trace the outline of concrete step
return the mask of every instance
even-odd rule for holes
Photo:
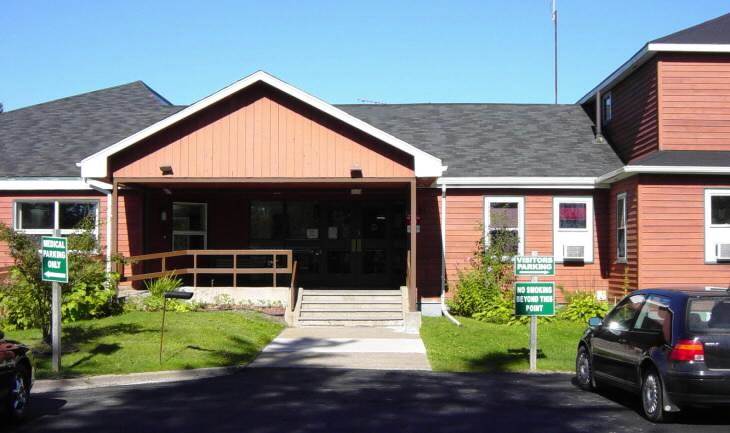
[[[300,320],[296,322],[298,327],[400,327],[404,326],[404,320]]]
[[[345,312],[335,311],[301,311],[299,317],[300,321],[309,319],[322,320],[402,320],[403,316],[402,311],[398,311],[394,312],[390,311],[349,311]]]
[[[352,303],[352,300],[350,298],[336,299],[330,299],[328,298],[320,300],[313,300],[303,297],[302,304],[310,303],[327,304],[345,304]],[[402,298],[391,297],[391,299],[367,299],[367,304],[398,304],[402,303]]]
[[[349,302],[354,302],[361,303],[359,302],[379,301],[400,302],[402,299],[400,295],[396,296],[382,295],[314,295],[303,293],[302,296],[302,302],[315,302],[326,301]]]
[[[402,312],[402,305],[399,301],[398,303],[320,303],[302,303],[301,311],[380,311]]]
[[[302,294],[323,295],[384,295],[382,294],[397,296],[401,295],[401,290],[392,290],[386,289],[382,290],[372,289],[351,289],[353,290],[345,289],[304,289]]]

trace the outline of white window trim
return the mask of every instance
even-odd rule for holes
[[[202,235],[204,240],[203,249],[208,249],[208,208],[207,203],[195,202],[181,202],[177,201],[173,203],[173,211],[171,214],[173,229],[171,239],[171,251],[174,246],[174,240],[176,235],[190,235],[197,236]],[[196,230],[174,230],[174,205],[195,205],[203,207],[204,217],[204,227],[202,231]]]
[[[628,225],[627,216],[628,212],[627,208],[628,204],[626,191],[621,193],[617,194],[616,199],[616,240],[617,244],[615,254],[616,252],[616,262],[624,264],[628,263]],[[619,207],[618,205],[620,200],[623,200],[623,222],[624,238],[623,242],[624,250],[624,255],[622,258],[619,254],[620,249],[619,246],[619,238],[618,233],[620,228],[618,225],[619,217],[618,213]]]
[[[73,229],[60,229],[60,224],[59,220],[60,212],[60,205],[64,203],[91,203],[96,205],[95,210],[95,226],[93,232],[95,236],[98,240],[99,232],[100,200],[96,199],[77,199],[71,198],[57,199],[51,198],[47,199],[41,198],[33,198],[31,199],[17,199],[13,201],[13,227],[15,231],[31,235],[53,235],[55,229],[59,229],[61,235],[79,234],[83,230]],[[20,227],[21,220],[18,216],[18,205],[24,203],[53,203],[53,228],[45,229],[24,229]]]
[[[484,200],[484,237],[485,247],[489,241],[490,213],[489,211],[491,203],[518,203],[518,225],[517,230],[519,238],[518,253],[520,255],[524,255],[525,245],[525,234],[524,225],[525,215],[524,196],[486,196]]]
[[[589,264],[594,262],[594,234],[595,230],[594,225],[594,201],[592,196],[555,196],[553,199],[553,253],[556,263],[564,263],[562,247],[565,243],[557,241],[560,233],[572,234],[577,233],[582,233],[586,238],[583,242],[585,249],[585,259],[583,263]],[[565,204],[568,203],[580,203],[586,205],[586,228],[559,228],[560,219],[559,214],[560,204]]]
[[[730,243],[730,224],[712,224],[711,219],[711,198],[717,196],[730,196],[730,189],[706,189],[704,200],[704,237],[705,259],[705,263],[710,264],[723,264],[723,262],[718,262],[717,258],[716,245],[722,241]],[[718,236],[717,231],[725,232],[722,236]]]

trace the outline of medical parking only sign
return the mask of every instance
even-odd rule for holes
[[[555,286],[553,282],[515,282],[515,314],[519,316],[551,316],[555,314]]]
[[[68,266],[67,239],[62,237],[47,237],[43,236],[41,240],[42,274],[42,280],[46,281],[64,283],[68,283]]]

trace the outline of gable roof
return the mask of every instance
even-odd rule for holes
[[[591,90],[578,100],[578,104],[584,104],[593,98],[598,90],[609,88],[636,70],[656,54],[662,52],[722,53],[730,53],[730,13],[648,42],[628,60]]]
[[[95,178],[102,178],[107,176],[108,158],[112,155],[134,145],[144,139],[220,101],[257,83],[264,83],[345,123],[393,147],[413,156],[414,160],[414,169],[416,177],[439,177],[443,171],[441,160],[428,153],[349,114],[263,71],[258,71],[202,99],[172,115],[149,126],[87,157],[80,162],[82,177]]]
[[[381,129],[401,138],[442,159],[448,167],[444,175],[450,177],[535,177],[540,176],[563,177],[587,177],[598,176],[621,167],[622,163],[608,143],[599,144],[594,141],[593,124],[580,105],[528,104],[381,104],[375,105],[337,105],[343,110]]]
[[[649,43],[655,44],[730,44],[730,13],[718,17],[654,40]]]
[[[0,160],[0,177],[79,177],[79,170],[76,163],[87,155],[104,148],[182,109],[172,105],[141,81],[131,83],[73,96],[6,112],[0,114],[0,154],[5,155]]]

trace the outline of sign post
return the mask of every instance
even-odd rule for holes
[[[537,371],[537,316],[553,316],[555,311],[554,300],[554,282],[538,282],[538,275],[547,276],[555,276],[555,270],[554,258],[550,257],[533,255],[534,256],[516,256],[514,263],[514,272],[516,276],[532,276],[531,282],[515,282],[515,315],[522,316],[530,316],[530,353],[529,357],[530,371]]]
[[[61,288],[60,283],[68,283],[68,266],[67,239],[59,236],[59,231],[55,229],[53,237],[42,237],[41,243],[42,275],[42,280],[52,282],[52,307],[51,311],[52,319],[51,327],[52,347],[52,371],[56,373],[60,371],[61,365]]]

